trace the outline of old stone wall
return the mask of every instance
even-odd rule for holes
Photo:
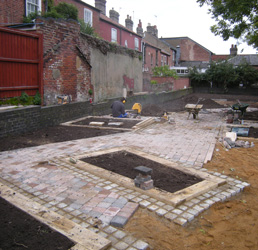
[[[50,18],[39,18],[38,21],[45,24],[37,26],[37,32],[43,34],[44,66],[43,72],[44,94],[44,105],[52,105],[57,103],[57,97],[61,95],[66,95],[71,96],[73,102],[88,101],[91,97],[95,103],[108,98],[121,97],[123,94],[123,89],[127,87],[128,91],[137,92],[142,91],[142,68],[141,53],[115,44],[80,33],[80,27],[77,22],[70,20],[57,20]],[[134,80],[134,85],[132,90],[124,83],[124,76]],[[90,89],[93,91],[93,95],[88,94]]]
[[[97,104],[90,104],[89,101],[83,102],[78,102],[62,105],[56,105],[43,107],[37,106],[23,108],[0,110],[0,138],[10,135],[16,135],[24,133],[46,127],[57,125],[64,122],[85,116],[90,115],[102,115],[111,113],[111,104],[118,98],[113,98]],[[134,103],[141,103],[142,105],[154,103],[162,103],[171,100],[179,98],[182,96],[192,93],[192,88],[182,90],[163,93],[146,95],[146,94],[129,97],[127,99],[126,106],[125,104],[126,109],[131,109]]]
[[[79,49],[79,45],[80,27],[78,23],[72,20],[68,21],[62,19],[58,20],[50,18],[41,18],[36,21],[40,21],[45,24],[37,26],[37,32],[43,34],[43,73],[44,95],[44,105],[51,105],[57,103],[57,96],[64,95],[70,95],[73,101],[85,101],[89,99],[89,92],[91,80],[90,69],[90,65],[81,53]]]

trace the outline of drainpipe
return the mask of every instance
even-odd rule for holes
[[[49,12],[48,11],[48,0],[45,0],[45,13]]]
[[[123,46],[122,43],[122,29],[120,27],[120,45]]]
[[[144,72],[145,58],[145,42],[142,41],[142,46],[141,44],[142,48],[142,52],[143,56],[142,61],[143,59],[142,66],[143,69],[141,70]]]

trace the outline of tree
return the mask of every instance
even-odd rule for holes
[[[157,66],[152,69],[153,75],[153,76],[157,76],[172,77],[176,79],[178,79],[178,76],[175,70],[171,69],[170,70],[168,65],[163,65],[165,66]]]
[[[209,13],[212,14],[212,18],[216,20],[217,24],[211,27],[211,31],[216,35],[222,36],[223,40],[227,40],[231,37],[238,39],[240,38],[244,40],[247,44],[252,46],[258,50],[258,4],[257,0],[197,0],[201,7],[205,4],[210,5]]]
[[[222,61],[224,62],[215,63],[217,62],[211,62],[210,66],[206,71],[204,76],[206,80],[215,84],[218,86],[222,84],[224,91],[226,92],[228,91],[228,87],[229,85],[233,85],[236,83],[238,75],[237,77],[237,75],[233,64],[232,64],[227,61]]]
[[[241,83],[247,85],[245,86],[250,86],[253,84],[258,83],[258,70],[251,66],[246,62],[243,62],[235,69],[238,76],[238,84],[240,84]]]

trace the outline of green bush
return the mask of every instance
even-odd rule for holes
[[[64,17],[55,10],[56,9],[50,9],[52,10],[48,12],[43,15],[43,17],[47,18],[48,17],[57,18],[55,19],[62,18]]]
[[[28,103],[29,97],[27,93],[26,92],[22,92],[20,99],[21,102],[24,103]]]
[[[157,83],[157,81],[156,80],[152,80],[149,82],[153,85],[156,85]]]
[[[95,36],[95,31],[93,27],[88,23],[87,24],[84,22],[85,21],[80,19],[79,21],[80,25],[80,31],[85,34],[92,35],[90,36]]]
[[[93,94],[93,90],[91,89],[90,88],[88,92],[90,96],[91,95]]]
[[[35,19],[41,15],[39,12],[33,12],[35,13],[30,13],[28,16],[24,16],[23,19],[23,23],[32,23],[34,19]]]
[[[36,105],[40,105],[41,103],[41,97],[39,93],[40,92],[37,92],[33,99],[33,104]]]
[[[78,10],[73,4],[69,4],[64,2],[62,2],[57,5],[58,6],[53,7],[53,9],[55,9],[58,14],[62,15],[63,18],[67,19],[71,19],[78,20]]]
[[[23,18],[23,23],[32,23],[33,20],[40,16],[47,17],[57,18],[72,19],[78,21],[78,10],[74,5],[63,2],[59,3],[57,6],[53,6],[53,3],[50,1],[51,4],[48,7],[48,12],[44,13],[43,15],[39,12],[31,13],[26,17],[25,15]]]
[[[153,68],[152,73],[153,71],[153,76],[157,76],[172,77],[176,79],[178,79],[178,77],[176,71],[172,69],[171,68],[170,70],[168,65],[163,65],[165,66],[159,66],[159,67],[157,66]]]

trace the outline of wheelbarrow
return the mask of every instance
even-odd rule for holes
[[[193,119],[197,119],[196,118],[198,119],[198,114],[201,109],[202,109],[203,105],[201,104],[187,104],[185,107],[186,110],[189,114],[187,119],[189,119],[189,117],[192,113],[193,117]]]
[[[241,116],[243,119],[244,113],[245,113],[247,108],[249,105],[250,104],[240,103],[238,100],[238,103],[232,105],[231,107],[233,111],[239,111],[241,112]]]
[[[186,119],[189,119],[189,117],[192,113],[193,116],[193,119],[197,119],[196,118],[198,119],[198,114],[200,110],[201,110],[203,106],[202,104],[198,104],[201,100],[205,100],[201,98],[199,98],[197,103],[195,104],[187,104],[185,107],[186,111],[190,114],[188,114],[188,118]]]

